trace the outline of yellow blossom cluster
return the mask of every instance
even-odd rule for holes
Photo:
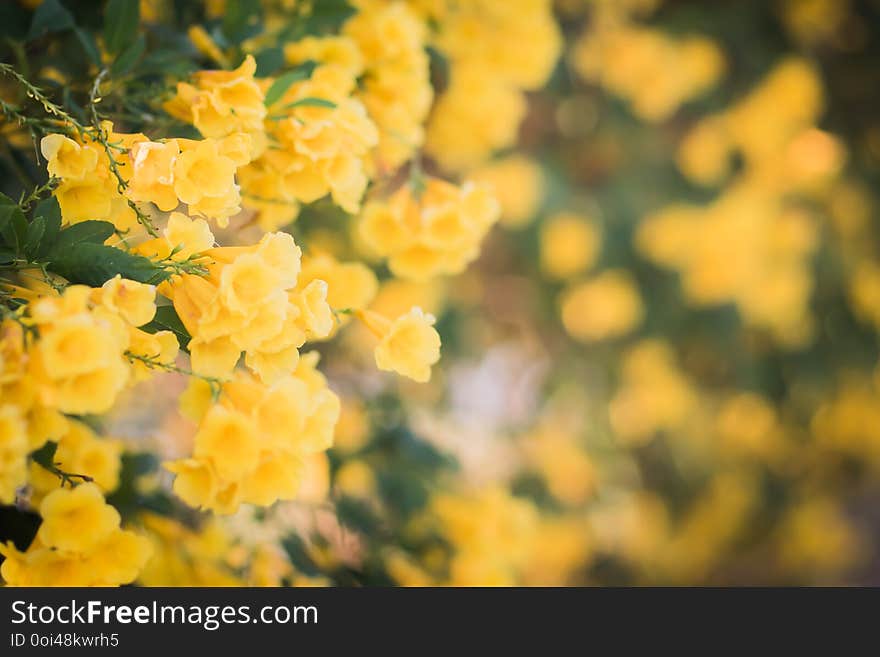
[[[69,223],[91,220],[109,221],[121,232],[129,231],[138,224],[138,216],[132,205],[151,203],[163,211],[175,210],[182,202],[187,205],[190,214],[211,218],[223,225],[240,210],[240,196],[235,180],[236,168],[249,161],[250,137],[242,132],[222,139],[189,140],[185,139],[170,139],[159,142],[150,141],[145,135],[115,133],[111,122],[103,122],[99,134],[87,133],[74,139],[60,134],[49,134],[41,140],[41,148],[50,175],[61,179],[55,192],[64,220]]]
[[[356,73],[339,64],[329,63],[316,68],[309,78],[292,83],[277,97],[267,101],[266,94],[277,80],[255,78],[256,62],[250,55],[234,71],[204,71],[194,75],[193,84],[179,83],[176,96],[165,105],[168,111],[194,124],[210,144],[212,138],[235,144],[235,158],[228,158],[222,177],[208,171],[211,186],[218,187],[226,172],[236,174],[245,198],[245,205],[259,212],[258,221],[265,230],[275,230],[296,218],[300,203],[310,203],[330,194],[335,202],[349,213],[357,212],[368,181],[366,166],[367,157],[378,140],[378,132],[361,102],[352,96],[356,88]]]
[[[675,38],[660,30],[639,25],[617,15],[602,14],[584,34],[576,45],[571,55],[573,66],[584,79],[599,85],[626,101],[634,114],[646,121],[659,122],[670,118],[682,104],[706,92],[718,81],[724,71],[725,61],[720,49],[711,39],[701,36]]]
[[[570,212],[559,212],[547,218],[542,222],[540,236],[540,259],[542,268],[548,276],[564,280],[579,274],[592,266],[596,260],[601,246],[601,232],[594,222],[578,214]]]
[[[359,223],[360,236],[371,250],[388,261],[389,268],[398,277],[417,280],[423,280],[443,274],[458,274],[477,257],[482,239],[499,217],[500,210],[497,202],[485,188],[467,182],[460,187],[436,178],[429,178],[424,183],[424,190],[410,185],[401,187],[387,200],[371,202],[366,205]]]
[[[22,297],[31,299],[17,318],[4,320],[0,326],[0,405],[3,463],[0,473],[0,499],[12,503],[17,488],[27,482],[27,454],[40,447],[48,440],[56,440],[69,433],[71,425],[62,414],[96,414],[108,411],[126,386],[150,374],[137,358],[148,359],[156,363],[172,363],[178,351],[177,339],[170,331],[147,333],[139,328],[151,320],[155,312],[155,287],[116,276],[99,288],[69,286],[60,294],[40,296],[23,288],[16,290]],[[71,444],[71,450],[61,453],[71,455],[77,450]],[[112,483],[109,474],[103,483]]]
[[[669,345],[657,340],[645,340],[629,349],[623,360],[621,368],[621,386],[608,407],[611,424],[621,441],[632,444],[643,443],[651,440],[657,430],[675,430],[680,428],[697,406],[697,396],[691,384],[676,366],[674,355]]]
[[[56,440],[57,445],[52,459],[53,463],[60,471],[88,477],[105,495],[115,491],[119,484],[123,446],[122,441],[99,435],[83,422],[69,417],[66,422],[66,429]],[[29,474],[30,502],[35,505],[47,494],[57,489],[61,482],[56,474],[47,470],[44,466],[32,461]]]
[[[515,497],[501,487],[491,487],[467,494],[446,493],[435,496],[431,501],[431,512],[441,531],[455,550],[449,562],[449,584],[464,586],[479,584],[486,586],[509,586],[518,582],[518,573],[527,564],[542,526],[537,511],[529,501]]]
[[[525,0],[515,3],[501,3],[490,0],[475,0],[466,3],[444,0],[423,8],[438,26],[431,44],[448,59],[450,67],[449,85],[437,102],[428,126],[426,149],[446,170],[459,172],[481,165],[494,151],[508,147],[516,141],[520,124],[527,110],[523,92],[541,87],[551,75],[561,49],[561,35],[552,13],[552,3],[547,0]]]
[[[269,383],[296,367],[299,349],[307,339],[326,337],[332,328],[333,318],[327,300],[327,282],[315,278],[302,288],[297,287],[301,252],[288,233],[268,233],[255,245],[248,247],[215,247],[202,252],[209,261],[206,275],[184,274],[161,285],[161,290],[173,303],[178,315],[192,338],[188,345],[194,371],[206,376],[223,378],[230,375],[244,352],[246,366]],[[196,229],[182,217],[180,231],[190,231]],[[175,234],[169,232],[164,237],[166,247],[175,242]],[[214,241],[208,234],[204,234],[206,244]]]
[[[644,313],[642,302],[636,285],[631,275],[625,270],[612,269],[604,271],[593,277],[573,284],[563,292],[560,299],[562,323],[567,332],[576,339],[585,342],[615,338],[627,334],[641,323]]]
[[[60,488],[47,495],[40,505],[41,525],[34,540],[25,552],[20,552],[10,543],[0,547],[0,551],[5,557],[0,572],[7,584],[29,586],[61,586],[84,585],[111,586],[130,583],[134,580],[150,556],[150,544],[145,538],[131,531],[120,529],[120,514],[107,503],[97,485],[84,482],[72,489]]]
[[[242,503],[269,506],[279,499],[292,500],[299,491],[304,460],[311,454],[322,452],[332,445],[334,428],[340,412],[340,400],[327,386],[325,377],[316,369],[318,353],[312,352],[301,357],[295,370],[267,386],[252,375],[240,371],[233,380],[223,385],[222,395],[216,403],[212,402],[210,388],[202,382],[194,381],[183,400],[185,412],[199,424],[195,437],[192,457],[168,463],[166,467],[176,474],[173,490],[189,505],[225,514],[235,512]]]
[[[392,172],[411,158],[424,142],[424,124],[433,99],[433,89],[430,83],[429,59],[426,50],[427,26],[420,16],[402,0],[391,2],[368,0],[356,3],[357,11],[341,28],[340,34],[329,36],[309,36],[284,46],[285,59],[293,65],[312,61],[341,68],[363,82],[353,95],[361,101],[380,132],[372,159],[373,174],[382,176]]]
[[[501,206],[501,212],[499,223],[508,228],[521,228],[533,219],[542,202],[546,185],[542,169],[535,160],[519,154],[514,154],[492,161],[473,170],[468,175],[468,179],[475,183],[487,186],[492,192]]]
[[[746,322],[767,329],[784,345],[798,345],[810,341],[813,329],[807,303],[813,286],[808,267],[810,258],[818,246],[818,225],[803,201],[824,199],[843,164],[845,152],[835,137],[814,127],[822,109],[822,90],[816,71],[803,60],[791,59],[779,63],[753,92],[723,113],[704,120],[682,143],[679,160],[683,172],[700,184],[718,184],[728,176],[731,156],[740,152],[745,166],[708,206],[671,205],[645,218],[637,232],[637,246],[650,260],[681,273],[683,290],[689,300],[702,306],[734,301]]]
[[[418,307],[412,307],[409,312],[393,320],[389,320],[375,312],[367,310],[358,313],[359,317],[379,340],[374,350],[375,361],[378,368],[384,371],[394,371],[418,382],[425,382],[430,379],[431,367],[440,359],[440,336],[433,327],[435,318]]]

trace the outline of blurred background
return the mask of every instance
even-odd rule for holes
[[[139,580],[143,584],[446,585],[748,585],[880,584],[880,227],[876,218],[880,169],[880,3],[876,0],[557,0],[551,7],[559,28],[559,58],[545,88],[522,82],[514,95],[483,89],[450,89],[442,48],[431,51],[435,88],[448,91],[432,116],[423,166],[428,172],[490,183],[504,210],[475,265],[459,277],[423,284],[383,277],[374,309],[393,318],[416,303],[437,316],[444,354],[429,385],[375,373],[370,336],[353,323],[321,349],[323,370],[344,402],[335,447],[312,462],[299,501],[221,519],[177,509],[158,461],[188,453],[193,426],[173,411],[184,383],[167,379],[138,389],[103,428],[129,447],[113,503],[150,533],[158,553]],[[346,259],[362,253],[349,218],[321,203],[306,208],[290,229],[299,241]],[[476,56],[529,60],[539,29],[523,17],[533,0],[497,4],[522,36]],[[491,44],[492,21],[467,42]],[[143,1],[145,20],[166,3]],[[479,149],[495,151],[488,164]]]
[[[740,1],[560,0],[554,7],[565,38],[564,52],[546,89],[529,94],[520,146],[470,175],[495,185],[505,212],[475,268],[445,285],[423,289],[396,281],[382,286],[380,300],[393,314],[416,300],[438,314],[445,347],[441,371],[428,387],[407,386],[405,407],[388,409],[355,384],[331,459],[331,491],[352,503],[342,522],[362,526],[357,567],[402,584],[880,584],[880,372],[877,368],[880,290],[876,186],[880,155],[880,3],[839,0]]]

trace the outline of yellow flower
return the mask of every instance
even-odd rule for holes
[[[608,270],[591,279],[574,285],[564,293],[561,299],[562,311],[562,321],[566,331],[576,339],[586,342],[618,337],[629,332],[641,322],[643,315],[642,303],[634,282],[627,272],[617,270]]]
[[[580,215],[568,212],[562,212],[549,217],[541,227],[540,240],[540,256],[542,268],[549,276],[560,279],[565,279],[582,272],[594,264],[600,247],[601,236],[595,224]]]
[[[424,23],[407,4],[394,2],[361,6],[359,10],[343,27],[343,32],[359,50],[364,80],[359,96],[380,132],[374,159],[378,172],[393,171],[409,159],[424,141],[424,123],[431,106],[433,91],[430,80],[430,62],[426,50],[427,31]]]
[[[212,467],[208,462],[195,459],[186,459],[164,464],[166,468],[176,475],[173,486],[174,493],[186,503],[196,508],[207,508],[211,506],[217,489],[217,477]]]
[[[284,373],[270,385],[241,370],[225,385],[219,401],[213,402],[204,384],[193,384],[181,402],[189,416],[200,423],[192,457],[166,464],[166,468],[176,474],[173,491],[188,504],[223,514],[234,513],[242,502],[267,506],[279,499],[290,500],[300,495],[305,463],[330,447],[340,410],[339,398],[326,386],[326,379],[316,370],[317,354],[313,352],[300,358],[294,371]]]
[[[374,351],[375,361],[378,368],[384,371],[393,371],[419,382],[427,382],[430,378],[432,365],[438,361],[440,356],[440,338],[433,326],[436,320],[432,315],[424,313],[421,308],[413,307],[409,312],[391,321],[371,311],[359,311],[358,316],[380,340]]]
[[[202,26],[198,25],[191,25],[188,30],[187,33],[193,44],[200,53],[214,61],[224,68],[228,66],[228,60],[216,43]]]
[[[208,376],[227,377],[244,351],[246,365],[270,382],[295,367],[299,349],[307,339],[319,339],[326,336],[332,328],[332,314],[326,301],[327,283],[315,279],[301,290],[297,288],[301,253],[290,235],[285,233],[269,233],[252,247],[228,247],[211,249],[205,252],[209,276],[181,275],[162,285],[161,291],[173,301],[176,311],[192,337],[189,347],[195,371]]]
[[[512,145],[516,140],[520,124],[526,113],[526,102],[522,92],[498,78],[492,68],[479,63],[457,66],[453,71],[449,87],[436,103],[429,125],[425,147],[427,152],[438,161],[444,169],[456,172],[472,168],[481,164],[495,151]]]
[[[96,302],[101,304],[113,313],[117,314],[135,328],[151,322],[156,312],[155,300],[156,290],[154,286],[126,279],[117,274],[103,285],[100,291],[96,290],[93,294],[96,298]]]
[[[628,350],[623,360],[621,388],[613,398],[609,406],[610,422],[620,440],[626,444],[642,444],[651,440],[655,432],[662,429],[670,431],[677,430],[697,406],[697,395],[689,380],[678,370],[672,348],[665,343],[657,340],[644,340]]]
[[[467,178],[478,184],[486,185],[493,193],[501,205],[500,223],[511,228],[519,228],[529,223],[534,217],[541,203],[544,192],[544,177],[541,169],[535,161],[519,154],[515,154],[492,162],[470,172]]]
[[[174,162],[173,171],[173,184],[174,192],[180,200],[189,205],[190,213],[203,215],[216,220],[222,227],[228,223],[228,218],[239,211],[240,198],[235,180],[236,163],[230,158],[221,154],[216,141],[208,139],[200,142],[186,143],[180,139],[181,152]]]
[[[73,224],[83,221],[95,219],[103,220],[109,217],[112,207],[113,194],[115,189],[106,179],[88,177],[81,180],[73,180],[64,179],[55,190],[55,195],[61,208],[62,216],[66,222]]]
[[[208,460],[214,467],[219,476],[226,479],[237,479],[251,472],[257,465],[259,454],[258,441],[252,425],[244,415],[229,411],[220,406],[216,406],[207,413],[195,438],[194,453],[195,458]]]
[[[137,202],[152,202],[161,210],[166,212],[175,209],[179,202],[174,186],[174,173],[176,161],[181,151],[176,140],[172,139],[164,142],[139,142],[134,145],[131,152],[132,166],[132,175],[127,191],[128,197]]]
[[[387,202],[373,202],[366,206],[359,225],[360,235],[368,247],[381,256],[388,257],[390,269],[396,276],[422,281],[438,274],[452,274],[461,272],[478,255],[481,241],[498,218],[500,210],[497,202],[485,188],[468,183],[460,187],[435,178],[429,178],[422,193],[416,195],[408,185],[396,191]]]
[[[95,484],[106,494],[115,490],[119,483],[119,474],[121,463],[122,446],[119,441],[104,437],[99,437],[86,425],[70,418],[67,423],[68,429],[59,439],[54,459],[59,468],[67,472],[85,475],[93,479]]]
[[[116,509],[106,503],[99,487],[92,483],[83,483],[72,489],[61,488],[48,494],[40,505],[40,515],[44,518],[37,535],[43,545],[65,551],[86,553],[92,550],[119,527],[120,517]]]
[[[0,501],[4,504],[14,504],[17,489],[26,482],[27,474],[27,467],[26,462],[29,449],[26,423],[18,407],[13,405],[1,405],[0,410]]]
[[[81,145],[71,139],[60,134],[48,134],[41,140],[40,149],[43,156],[47,161],[47,167],[50,175],[67,180],[81,180],[94,173],[98,160],[98,155],[97,151]]]
[[[297,286],[303,288],[316,279],[327,282],[327,302],[332,309],[360,309],[366,307],[375,297],[378,287],[375,274],[364,264],[357,262],[340,262],[327,254],[320,254],[303,258],[302,269]]]
[[[86,286],[69,286],[61,297],[47,296],[30,304],[30,315],[39,331],[39,338],[30,350],[29,375],[36,383],[43,403],[66,413],[78,414],[106,412],[129,379],[129,369],[124,354],[129,342],[129,327],[120,315],[104,307],[91,307],[89,301],[95,292]]]
[[[723,54],[714,42],[702,36],[674,38],[655,28],[643,27],[621,20],[618,25],[609,26],[596,24],[595,30],[588,30],[574,48],[572,56],[574,66],[585,79],[598,83],[629,102],[635,114],[646,121],[657,122],[668,119],[685,102],[707,91],[722,75],[725,65]]]
[[[515,4],[496,2],[492,0],[473,0],[466,3],[446,3],[447,10],[438,24],[438,33],[435,40],[436,47],[452,60],[453,68],[466,62],[480,62],[498,78],[524,89],[535,89],[543,85],[552,72],[562,46],[561,34],[553,15],[553,3],[549,0],[521,0]]]

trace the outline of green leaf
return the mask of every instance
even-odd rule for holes
[[[100,67],[102,63],[100,52],[94,39],[91,34],[77,27],[74,28],[74,33],[82,46],[84,51],[95,66]]]
[[[120,249],[90,242],[79,242],[75,248],[55,249],[48,256],[48,269],[62,276],[72,283],[79,283],[97,287],[118,274],[127,279],[145,283],[159,283],[169,275],[149,259]]]
[[[52,251],[61,253],[81,243],[102,244],[115,233],[115,227],[110,222],[94,220],[87,220],[70,226],[59,232],[57,239]]]
[[[30,453],[31,459],[35,462],[46,468],[50,468],[54,467],[54,459],[58,444],[52,441],[47,441],[42,447]]]
[[[317,65],[315,62],[309,61],[304,63],[295,69],[279,76],[267,90],[264,101],[265,106],[269,107],[282,98],[292,84],[310,78]]]
[[[231,43],[236,44],[256,35],[261,30],[262,16],[262,8],[259,0],[227,0],[225,7],[222,29],[223,36]]]
[[[0,38],[7,38],[17,41],[23,41],[26,37],[31,20],[30,12],[18,3],[10,2],[0,3]]]
[[[48,252],[54,245],[58,237],[61,225],[61,216],[60,207],[56,198],[52,196],[41,201],[37,204],[34,210],[34,216],[43,218],[44,222],[44,231],[39,243],[39,247],[34,254],[36,260],[39,260],[40,256]]]
[[[16,257],[15,253],[11,250],[0,248],[0,266],[4,265],[8,265],[13,263]]]
[[[28,223],[21,208],[12,199],[0,193],[0,235],[4,244],[16,253],[20,253],[27,233]]]
[[[295,568],[307,576],[315,576],[321,573],[320,569],[308,554],[308,550],[305,544],[301,538],[294,534],[290,534],[282,540],[282,546]]]
[[[279,47],[273,47],[262,50],[255,55],[256,69],[256,77],[266,77],[274,75],[280,69],[284,66],[285,61],[283,48]]]
[[[305,19],[301,28],[304,34],[318,34],[338,31],[344,22],[357,12],[347,0],[317,0],[312,7],[311,14]]]
[[[131,71],[141,58],[146,48],[145,36],[141,33],[134,42],[133,42],[119,54],[112,66],[111,71],[116,76],[123,75]]]
[[[73,28],[75,24],[73,17],[67,9],[57,0],[45,0],[39,6],[34,13],[27,37],[28,41],[44,36],[45,34],[62,31]]]
[[[315,107],[322,107],[332,109],[337,107],[336,103],[325,99],[314,97],[306,97],[284,106],[286,109],[306,106]]]
[[[46,225],[46,218],[38,216],[31,221],[27,228],[25,239],[23,245],[23,253],[27,256],[29,260],[32,260],[37,251],[41,241],[45,233]]]
[[[338,519],[341,524],[354,530],[369,535],[375,534],[379,530],[381,523],[371,508],[363,501],[348,496],[344,496],[336,501],[336,512]]]
[[[139,22],[139,2],[135,0],[108,0],[104,15],[104,38],[107,49],[111,54],[117,54],[134,41]]]
[[[172,305],[157,306],[156,314],[151,322],[140,328],[149,333],[155,333],[159,331],[166,330],[172,331],[176,335],[178,342],[182,349],[186,349],[191,337]]]

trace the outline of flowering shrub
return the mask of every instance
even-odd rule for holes
[[[0,419],[0,577],[5,585],[460,585],[848,583],[868,581],[878,562],[875,516],[880,470],[880,280],[872,182],[880,163],[880,129],[866,108],[876,107],[876,9],[854,0],[784,0],[736,4],[636,0],[19,0],[0,5]]]

